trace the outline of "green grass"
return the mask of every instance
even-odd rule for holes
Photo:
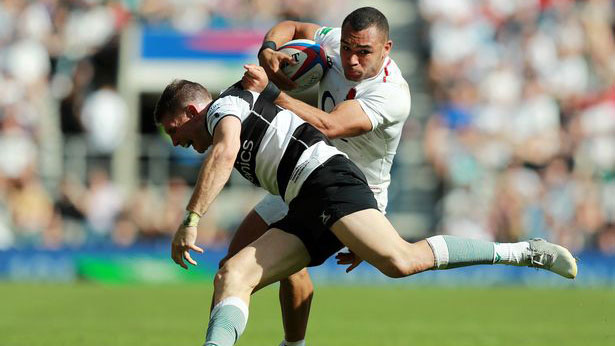
[[[307,339],[309,346],[372,345],[542,345],[615,345],[615,289],[534,289],[519,287],[505,288],[362,287],[319,287],[316,291]],[[123,286],[105,286],[90,284],[65,285],[0,283],[0,346],[35,345],[201,345],[205,331],[211,291],[210,285],[179,285],[157,286],[145,285]],[[282,336],[277,289],[266,289],[256,294],[252,303],[249,325],[238,345],[277,346]]]

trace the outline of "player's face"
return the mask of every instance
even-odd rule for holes
[[[160,122],[165,131],[171,138],[174,146],[181,146],[186,148],[193,147],[193,149],[200,153],[204,153],[209,145],[207,131],[204,131],[203,117],[198,115],[200,114],[193,105],[187,107],[176,115],[174,116],[168,115]]]
[[[392,46],[392,41],[388,40],[382,32],[374,25],[360,31],[354,31],[347,25],[342,28],[340,54],[345,76],[348,80],[359,81],[373,77],[378,74],[386,57],[389,53]]]

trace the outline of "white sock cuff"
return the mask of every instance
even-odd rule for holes
[[[228,297],[222,300],[217,304],[216,304],[212,310],[211,315],[212,316],[222,307],[227,305],[231,305],[236,307],[240,309],[245,318],[245,321],[247,321],[249,316],[249,310],[247,305],[246,304],[241,298],[231,296],[233,297]]]
[[[306,344],[304,339],[302,340],[297,341],[293,342],[290,342],[284,339],[281,345],[279,346],[305,346]]]
[[[447,245],[445,240],[443,236],[439,235],[437,236],[433,236],[426,239],[432,250],[434,254],[434,258],[436,263],[436,269],[441,269],[446,268],[449,262],[449,254]]]

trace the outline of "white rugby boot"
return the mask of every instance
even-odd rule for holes
[[[574,279],[577,274],[577,261],[567,249],[559,245],[553,244],[541,238],[536,238],[528,241],[530,246],[530,262],[529,267],[533,267],[548,270],[569,279]]]

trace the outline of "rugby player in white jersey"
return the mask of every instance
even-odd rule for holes
[[[283,63],[292,63],[291,57],[275,49],[293,39],[310,39],[321,45],[331,60],[330,69],[319,84],[318,99],[318,109],[283,93],[275,100],[276,104],[292,111],[327,135],[338,149],[345,153],[362,171],[378,203],[378,209],[385,213],[391,166],[400,138],[403,125],[410,113],[410,94],[408,85],[397,65],[389,56],[392,46],[387,18],[375,8],[365,7],[354,11],[345,18],[341,28],[321,27],[315,24],[289,21],[278,23],[265,35],[263,46],[259,53],[259,60],[272,81],[282,89],[293,89],[294,85],[278,68]],[[307,270],[305,269],[280,282],[280,298],[285,336],[282,346],[305,345],[304,341],[313,289]],[[230,244],[228,257],[232,255],[264,233],[271,224],[285,216],[288,208],[279,196],[268,195],[260,202],[239,227]],[[360,262],[354,261],[349,270],[353,269]]]
[[[193,148],[201,153],[211,147],[203,163],[183,222],[175,233],[171,246],[171,257],[179,265],[187,269],[186,261],[195,266],[189,250],[203,252],[195,243],[198,223],[227,181],[234,166],[247,180],[273,194],[282,196],[289,208],[287,214],[260,237],[226,261],[215,277],[213,303],[205,341],[206,346],[234,346],[248,322],[250,296],[255,290],[285,278],[305,267],[318,265],[345,246],[386,275],[394,278],[407,276],[431,269],[447,269],[480,264],[506,264],[542,268],[572,279],[577,275],[576,261],[566,248],[540,240],[503,244],[451,236],[436,236],[414,243],[405,242],[378,208],[378,204],[363,173],[346,155],[334,147],[325,135],[290,111],[272,104],[279,94],[261,67],[250,68],[250,75],[223,92],[218,99],[213,100],[207,89],[196,83],[182,80],[173,82],[166,87],[155,108],[155,119],[171,137],[174,145]]]

